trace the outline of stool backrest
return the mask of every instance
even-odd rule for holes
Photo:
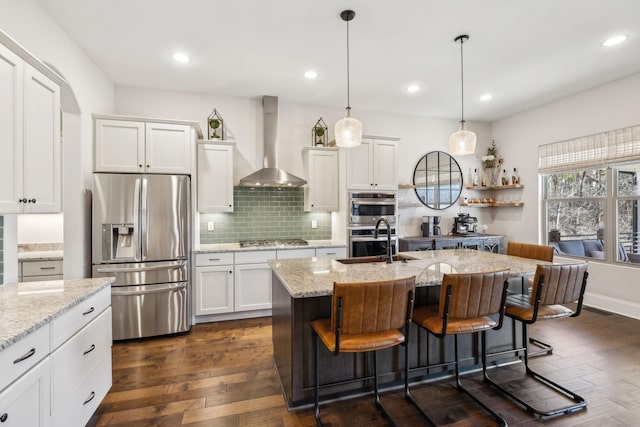
[[[577,301],[581,304],[586,285],[587,275],[587,262],[570,264],[538,265],[534,276],[533,289],[531,296],[536,302],[539,298],[539,305],[550,305],[571,303]],[[541,291],[537,291],[540,287],[540,283],[543,283]]]
[[[405,278],[382,281],[368,282],[360,282],[334,283],[332,302],[331,329],[335,330],[338,323],[339,306],[341,313],[341,334],[359,334],[381,332],[404,327],[410,318],[413,307],[409,307],[410,292],[412,299],[415,292],[415,276]]]
[[[509,255],[527,258],[551,262],[553,261],[553,247],[544,245],[516,242],[509,242],[507,246],[507,255]]]
[[[509,275],[509,270],[464,274],[444,274],[440,297],[439,312],[440,318],[448,315],[448,319],[463,319],[481,317],[503,312],[505,303],[507,282]]]

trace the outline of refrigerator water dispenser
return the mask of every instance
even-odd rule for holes
[[[103,224],[102,230],[103,234],[103,260],[107,261],[120,260],[135,260],[137,246],[134,236],[134,228],[133,224]]]

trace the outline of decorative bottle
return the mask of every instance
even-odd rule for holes
[[[512,183],[514,185],[519,185],[520,183],[520,179],[519,174],[516,168],[513,169],[512,179],[511,177]]]
[[[482,186],[484,187],[489,186],[489,182],[490,180],[489,175],[487,170],[486,169],[483,173],[482,178]]]
[[[509,179],[507,174],[506,173],[506,169],[503,169],[503,171],[501,177],[501,185],[504,186],[508,185],[509,183]]]
[[[475,186],[479,186],[479,177],[477,171],[477,169],[474,169],[472,185]]]

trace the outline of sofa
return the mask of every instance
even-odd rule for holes
[[[604,246],[602,240],[596,239],[584,239],[582,240],[567,240],[555,242],[550,242],[549,245],[554,247],[554,253],[585,257],[604,260]],[[640,255],[627,253],[623,245],[619,243],[618,248],[618,261],[623,262],[627,262],[640,263]]]

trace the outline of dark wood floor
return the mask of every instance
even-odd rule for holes
[[[196,325],[185,335],[120,343],[113,346],[113,387],[87,426],[315,426],[312,408],[289,412],[285,407],[272,357],[270,317]],[[542,420],[533,417],[483,384],[480,375],[471,374],[464,383],[513,426],[639,426],[640,420],[640,321],[586,308],[579,318],[540,322],[532,327],[532,334],[554,344],[554,354],[531,359],[531,365],[586,398],[588,409],[569,415]],[[413,395],[439,424],[449,426],[490,426],[496,424],[452,386],[451,380],[415,386]],[[325,423],[337,426],[381,426],[385,424],[378,416],[370,396],[327,404],[321,407]],[[525,395],[545,404],[563,403],[561,398],[522,379],[520,366],[505,366],[495,374]],[[408,426],[424,425],[402,398],[402,391],[389,391],[383,395],[383,402],[399,425]]]

